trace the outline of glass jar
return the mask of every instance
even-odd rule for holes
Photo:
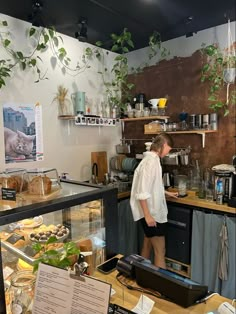
[[[178,184],[178,193],[180,197],[185,197],[187,194],[187,176],[185,175],[179,175],[177,176]]]
[[[33,299],[34,295],[34,289],[36,277],[32,272],[31,270],[29,271],[19,271],[13,274],[11,278],[11,282],[9,290],[9,292],[11,303],[11,310],[12,314],[21,314],[26,313]]]

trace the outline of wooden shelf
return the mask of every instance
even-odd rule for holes
[[[73,115],[61,115],[63,116],[58,116],[58,119],[63,120],[75,120],[75,116]]]
[[[204,149],[205,145],[205,135],[211,133],[215,133],[218,131],[216,130],[204,130],[200,129],[198,130],[193,130],[177,131],[167,131],[167,133],[176,135],[181,134],[181,135],[186,134],[196,134],[201,135],[202,139],[202,146]],[[154,133],[153,131],[148,132],[146,129],[145,134],[154,134]],[[157,134],[160,132],[156,132],[155,134]]]
[[[161,120],[165,120],[169,119],[169,116],[147,116],[147,117],[131,118],[124,118],[120,120],[123,121],[127,122],[131,121],[135,121],[146,120],[157,120],[157,119]]]

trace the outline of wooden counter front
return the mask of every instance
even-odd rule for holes
[[[231,304],[232,301],[219,295],[214,295],[204,303],[203,303],[186,308],[184,308],[176,304],[145,293],[144,294],[155,302],[154,306],[150,314],[182,314],[186,313],[191,314],[201,314],[210,312],[216,310],[220,304],[226,301]],[[99,279],[111,284],[113,289],[117,292],[111,297],[110,302],[117,304],[126,308],[132,310],[138,302],[140,297],[142,293],[141,291],[131,290],[127,288],[120,283],[116,280],[117,271],[113,271],[112,273],[106,275],[99,272],[95,270],[94,276]],[[121,276],[120,279],[130,285],[138,287],[136,283],[132,280],[128,278]]]

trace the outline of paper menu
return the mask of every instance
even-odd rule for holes
[[[41,263],[38,270],[32,314],[107,314],[109,305],[111,285],[89,276],[82,276],[82,280],[71,278],[68,272],[62,269],[43,264]]]

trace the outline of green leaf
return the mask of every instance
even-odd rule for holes
[[[22,69],[25,70],[26,66],[26,63],[25,62],[21,62]]]
[[[118,51],[119,49],[119,47],[116,43],[114,46],[113,44],[111,51],[114,52]]]
[[[31,59],[30,62],[31,65],[34,66],[35,66],[37,62],[36,59]]]
[[[30,37],[34,35],[36,31],[36,29],[32,27],[31,26],[29,33],[29,35]]]
[[[52,236],[47,240],[46,245],[50,244],[58,242],[57,241],[57,240],[56,236]]]
[[[51,27],[50,29],[48,29],[49,34],[51,38],[54,38],[54,31]]]
[[[100,47],[104,44],[100,41],[97,41],[95,44],[96,46]]]
[[[5,48],[8,47],[11,42],[9,39],[6,39],[3,41],[3,45]]]
[[[49,36],[46,34],[44,34],[44,40],[45,46],[49,40]]]
[[[22,60],[23,58],[23,53],[19,51],[17,51],[16,54],[18,58]]]

